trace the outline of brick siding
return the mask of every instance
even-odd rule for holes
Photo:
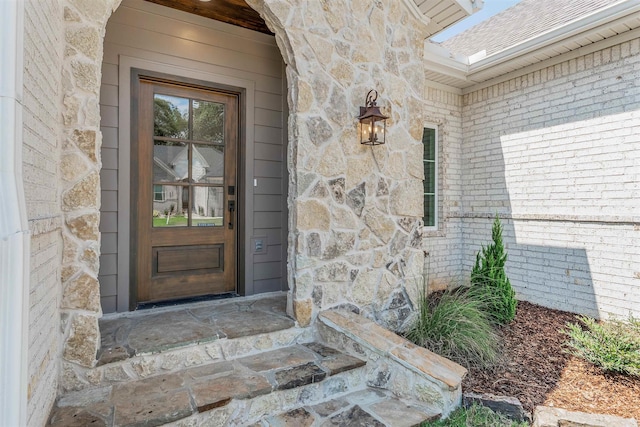
[[[63,30],[64,22],[61,2],[52,0],[35,2],[27,2],[25,6],[24,62],[23,173],[29,223],[31,234],[31,268],[29,302],[28,375],[28,426],[44,425],[50,409],[56,396],[58,380],[58,361],[60,346],[60,324],[59,303],[61,291],[60,276],[60,266],[62,255],[61,228],[61,213],[59,195],[59,175],[61,108],[61,68],[64,40]]]
[[[474,255],[481,245],[489,242],[492,217],[497,213],[504,218],[505,240],[509,253],[508,272],[519,298],[550,307],[597,316],[640,314],[640,149],[640,89],[638,85],[640,66],[640,39],[630,41],[509,80],[465,95],[462,111],[464,141],[462,146],[463,214],[463,268],[467,277],[474,261]]]

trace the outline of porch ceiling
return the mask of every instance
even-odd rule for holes
[[[145,0],[150,2],[216,20],[268,34],[272,34],[259,14],[254,10],[243,0]],[[403,0],[420,20],[425,21],[430,36],[467,17],[482,7],[483,0]]]
[[[259,14],[254,10],[243,0],[217,0],[213,1],[191,0],[145,0],[147,1],[186,12],[256,31],[267,34],[272,34]]]

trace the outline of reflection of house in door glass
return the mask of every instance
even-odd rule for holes
[[[153,182],[176,183],[170,184],[154,185],[154,192],[153,209],[160,215],[181,215],[186,218],[191,210],[192,225],[205,224],[221,225],[221,220],[215,221],[223,216],[224,205],[223,195],[224,147],[199,144],[192,144],[191,184],[195,184],[189,187],[189,145],[185,143],[163,143],[157,140],[154,149]],[[173,223],[168,225],[187,225],[186,221],[181,224]],[[197,184],[208,184],[204,187]],[[159,224],[154,220],[154,226]],[[189,188],[193,190],[189,195]]]
[[[153,227],[180,226],[222,226],[224,195],[224,128],[225,108],[223,103],[155,93],[154,98],[153,197]]]

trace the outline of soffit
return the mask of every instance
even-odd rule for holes
[[[478,10],[482,7],[482,0],[410,0],[414,3],[418,11],[423,17],[422,19],[427,23],[427,29],[429,37],[467,17]]]

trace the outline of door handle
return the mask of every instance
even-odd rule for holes
[[[235,228],[234,227],[234,223],[233,222],[234,218],[235,206],[235,200],[230,200],[228,201],[229,219],[228,228],[231,229]]]

